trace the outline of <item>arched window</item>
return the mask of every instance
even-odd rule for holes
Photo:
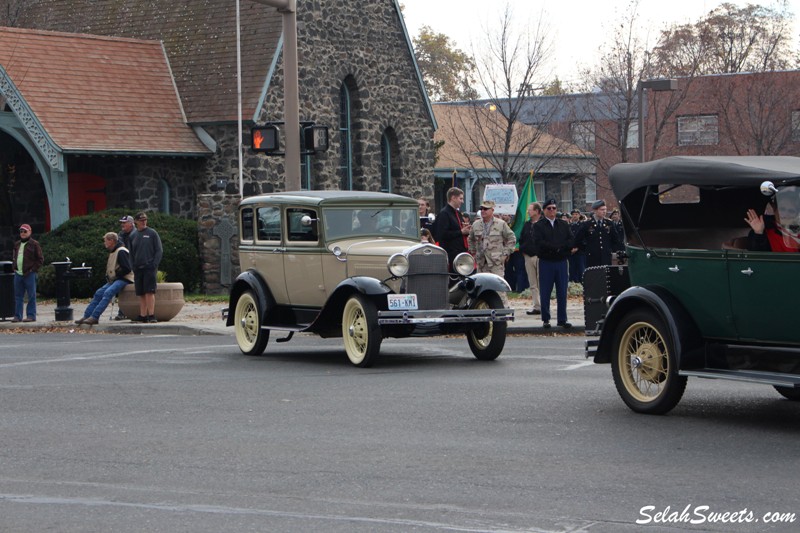
[[[392,192],[392,154],[391,143],[387,132],[383,132],[381,139],[381,192]]]
[[[171,197],[170,188],[168,182],[164,179],[160,177],[158,184],[158,189],[159,211],[166,214],[170,214]]]
[[[340,90],[340,118],[339,122],[340,148],[339,173],[341,190],[352,190],[353,186],[352,159],[352,124],[350,91],[345,83],[342,83]]]

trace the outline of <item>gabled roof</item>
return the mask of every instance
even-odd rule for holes
[[[435,141],[444,141],[438,152],[437,168],[473,169],[490,169],[494,168],[489,159],[492,155],[501,156],[504,145],[505,123],[499,111],[492,111],[484,107],[468,103],[461,105],[449,104],[434,104],[433,108],[439,128],[434,137]],[[513,155],[535,157],[586,158],[594,155],[582,150],[577,146],[524,123],[516,122],[509,152]]]
[[[182,99],[187,119],[190,124],[204,124],[236,120],[237,108],[236,57],[236,14],[234,0],[189,0],[180,2],[143,0],[48,0],[31,5],[20,22],[22,26],[90,34],[162,41],[169,57],[169,63]],[[274,8],[249,0],[242,0],[240,6],[241,30],[243,118],[252,118],[261,97],[268,71],[278,48],[282,31],[281,15]]]
[[[125,153],[179,155],[206,155],[210,153],[186,122],[161,42],[6,28],[0,28],[0,63],[10,84],[6,84],[7,91],[15,90],[19,99],[23,100],[46,133],[63,152],[94,153]]]

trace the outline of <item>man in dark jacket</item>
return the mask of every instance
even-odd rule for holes
[[[85,311],[81,319],[76,320],[76,324],[94,325],[98,323],[100,317],[112,299],[127,285],[133,282],[132,265],[128,249],[118,239],[118,234],[109,231],[104,237],[104,246],[109,252],[106,268],[106,283],[96,291],[92,300]]]
[[[606,218],[607,208],[604,200],[597,200],[592,205],[593,215],[589,220],[583,223],[575,234],[575,245],[586,254],[586,267],[593,267],[612,264],[612,253],[621,249],[621,245],[618,241],[618,234],[612,222]]]
[[[554,285],[556,289],[557,307],[557,325],[567,329],[572,327],[567,320],[568,257],[575,252],[572,233],[567,222],[556,217],[557,211],[557,205],[555,199],[548,199],[544,204],[544,217],[534,225],[534,234],[539,262],[540,292],[543,325],[546,329],[550,327],[550,295]]]
[[[42,267],[44,260],[41,246],[32,236],[31,226],[23,223],[19,228],[20,240],[15,243],[13,252],[12,261],[14,270],[15,308],[15,315],[11,322],[34,322],[36,318],[36,310],[37,272]],[[22,318],[24,296],[26,292],[28,298],[25,319]]]
[[[467,238],[471,228],[463,222],[459,210],[464,201],[464,193],[460,188],[453,187],[448,190],[446,195],[447,203],[436,218],[432,232],[440,247],[447,251],[450,272],[454,272],[452,265],[453,261],[458,254],[467,252],[468,248]]]
[[[144,212],[140,212],[134,218],[136,229],[131,238],[131,253],[134,271],[134,277],[135,291],[140,300],[140,315],[132,321],[153,323],[157,322],[154,314],[157,270],[163,254],[162,244],[158,233],[147,225],[147,216]]]

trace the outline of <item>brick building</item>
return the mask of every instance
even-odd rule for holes
[[[284,190],[283,158],[270,158],[244,150],[243,190],[239,191],[235,3],[224,0],[189,0],[177,3],[136,0],[54,0],[32,4],[19,23],[22,29],[0,28],[0,161],[2,188],[9,192],[0,199],[0,250],[8,250],[15,225],[28,220],[39,233],[73,216],[110,207],[163,211],[197,220],[203,265],[205,292],[221,292],[237,271],[220,268],[229,258],[228,234],[235,223],[234,212],[241,196]],[[385,190],[413,196],[432,195],[433,135],[436,127],[397,0],[319,0],[297,3],[301,119],[330,127],[330,149],[325,153],[303,158],[301,181],[305,189]],[[283,82],[281,15],[273,8],[247,0],[241,0],[242,118],[246,132],[251,124],[282,120]]]
[[[779,71],[775,72],[712,75],[678,79],[678,89],[673,92],[645,91],[646,110],[643,119],[645,138],[645,159],[650,160],[675,155],[800,155],[800,71]],[[594,175],[584,176],[590,181],[596,181],[594,196],[605,199],[611,205],[617,204],[608,184],[607,171],[614,163],[639,161],[638,116],[638,100],[626,100],[622,94],[589,93],[530,98],[520,117],[525,123],[539,126],[554,135],[570,141],[597,156]],[[591,202],[588,194],[584,199],[577,199],[576,208],[586,209]],[[542,123],[542,116],[548,116],[547,124]]]

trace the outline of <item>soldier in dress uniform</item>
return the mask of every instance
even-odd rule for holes
[[[579,228],[575,236],[575,244],[586,254],[586,266],[591,267],[612,264],[612,253],[622,248],[618,234],[611,220],[606,218],[607,208],[604,200],[598,200],[592,204],[593,216]]]
[[[586,267],[586,259],[584,251],[580,248],[568,258],[569,270],[569,282],[582,283],[583,279],[583,273]],[[569,225],[573,238],[577,235],[578,230],[582,227],[584,223],[581,212],[577,209],[573,209],[570,214]]]

